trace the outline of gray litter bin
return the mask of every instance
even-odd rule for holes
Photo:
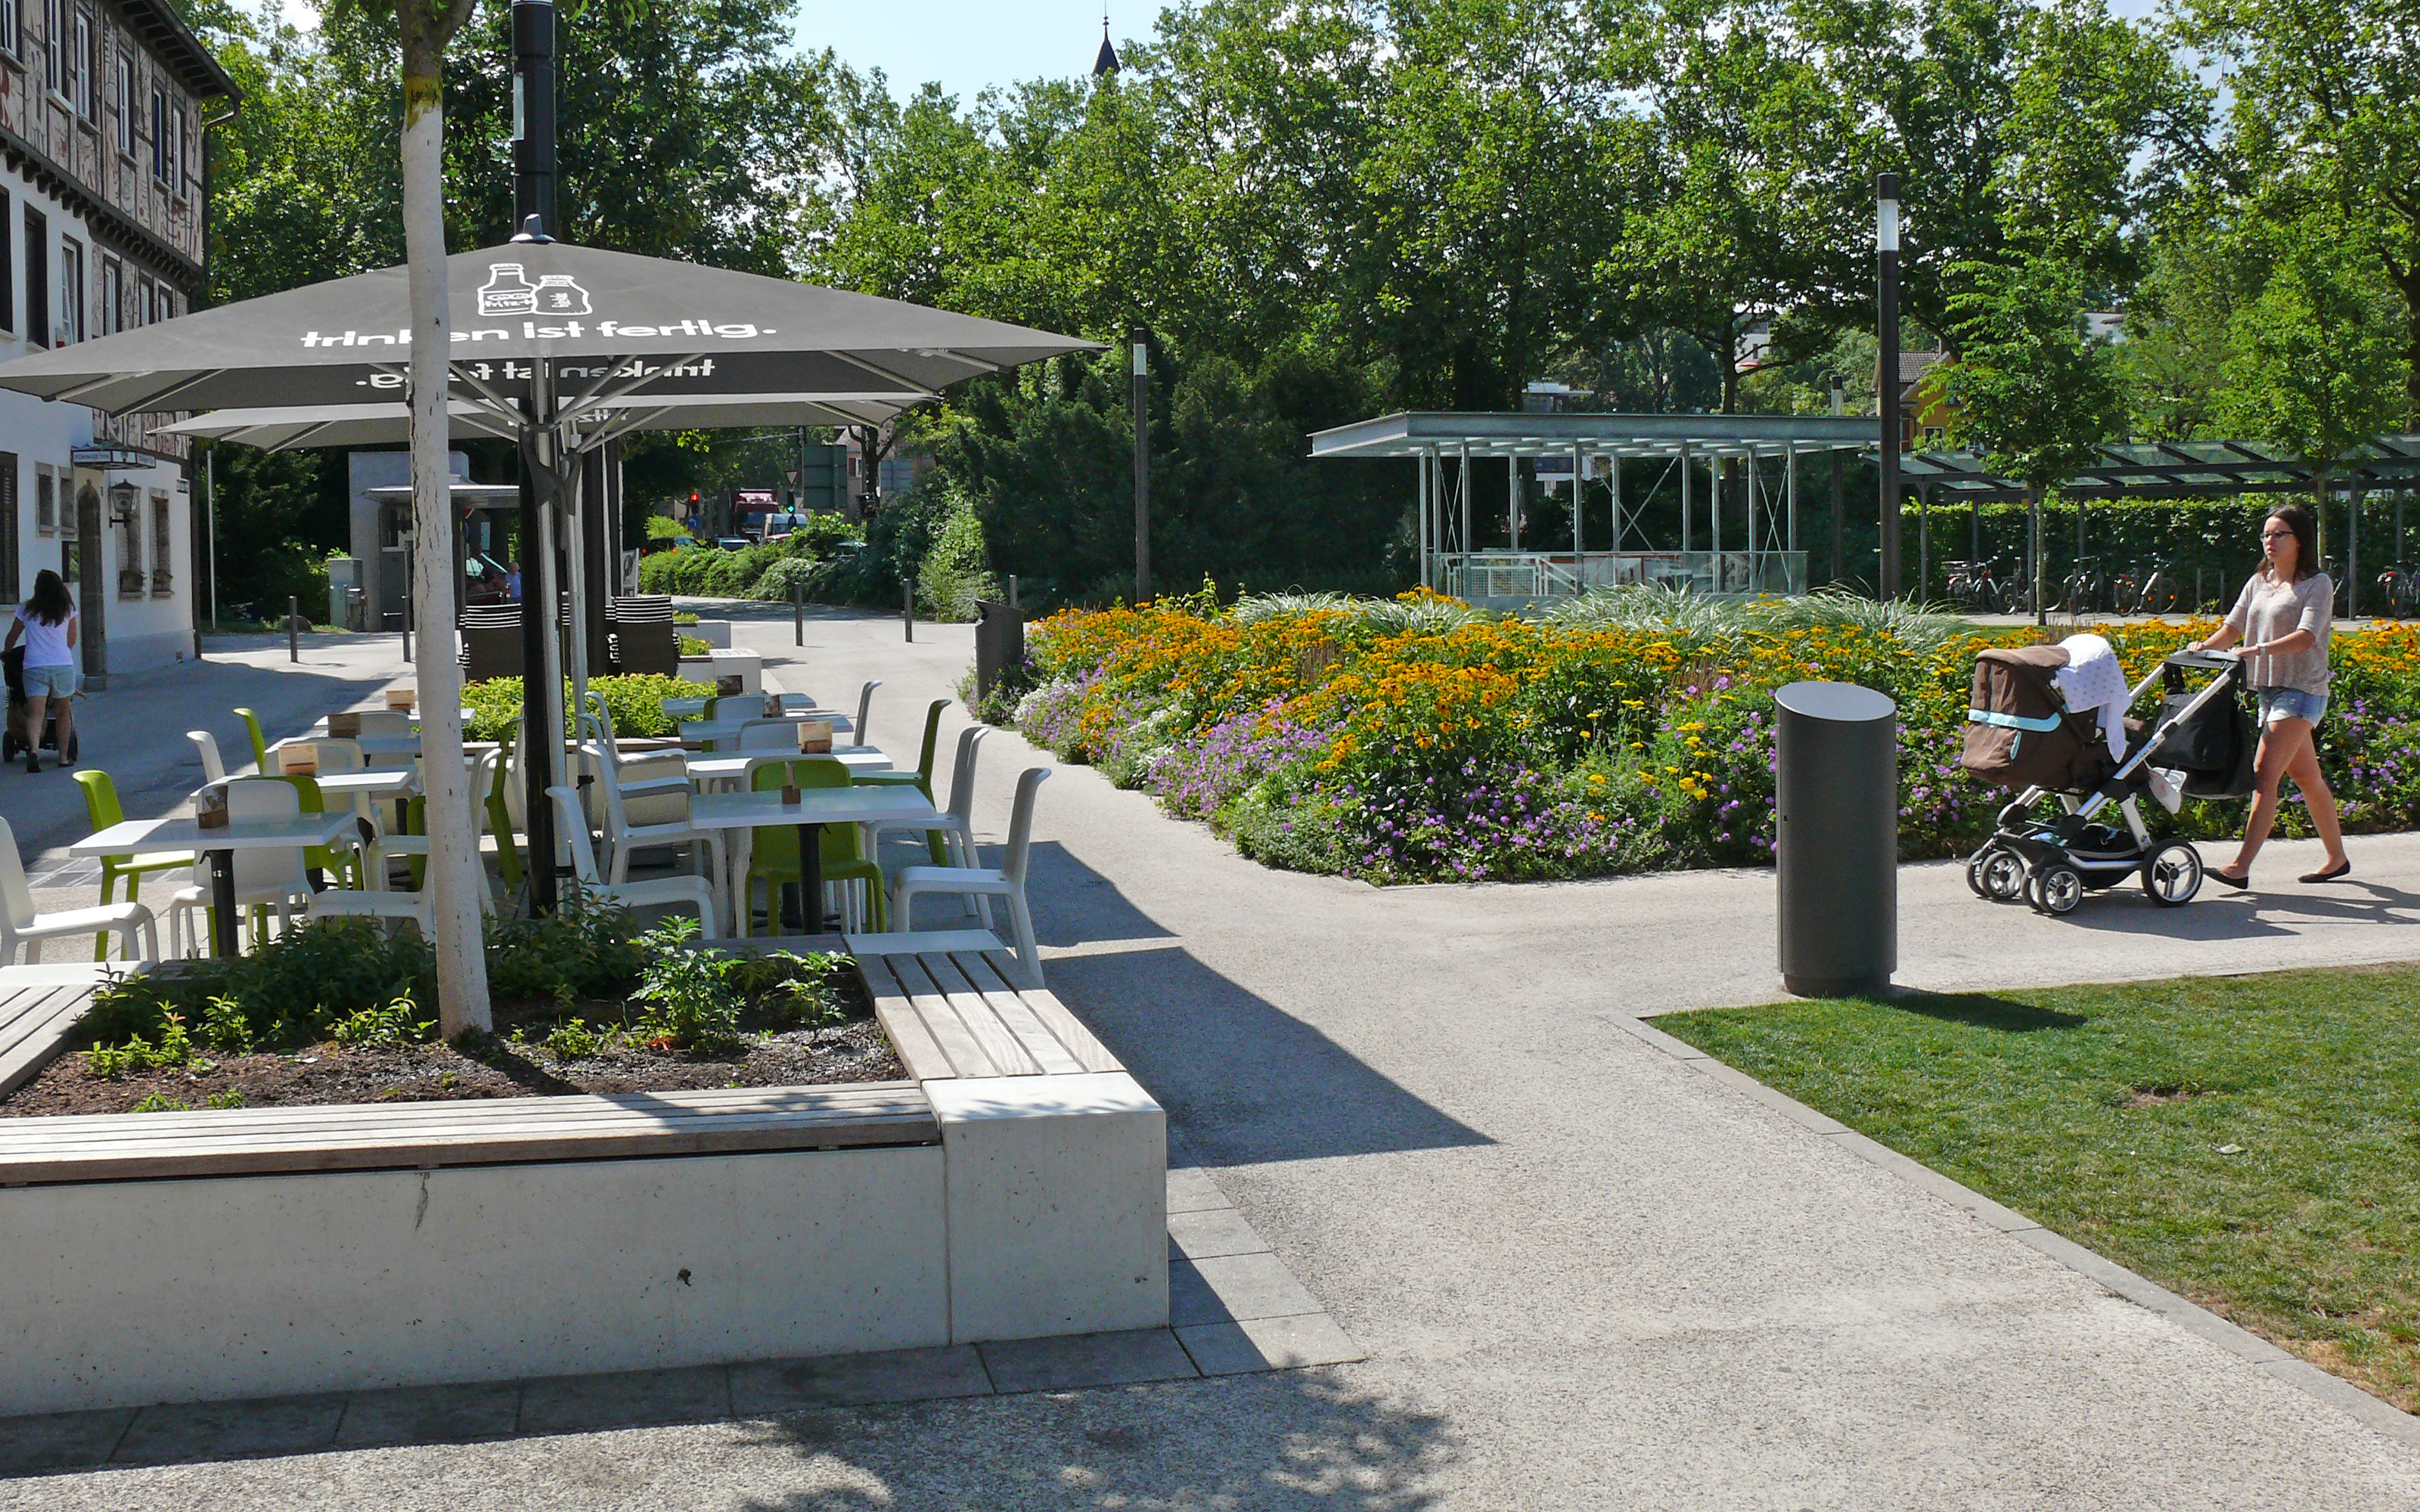
[[[975,693],[977,704],[981,705],[1006,669],[1024,660],[1023,617],[1020,611],[1010,605],[997,601],[978,599],[977,604]]]
[[[1779,965],[1786,990],[1803,996],[1833,996],[1885,988],[1896,967],[1897,855],[1896,705],[1882,693],[1853,684],[1806,682],[1776,689],[1776,852]]]

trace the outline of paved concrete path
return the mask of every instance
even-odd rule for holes
[[[285,635],[207,636],[204,659],[113,678],[109,689],[83,698],[75,707],[82,767],[109,772],[129,818],[154,817],[178,808],[204,779],[188,730],[213,733],[231,772],[252,765],[249,737],[234,707],[254,708],[270,741],[301,733],[321,715],[355,704],[387,683],[410,677],[397,637],[315,633],[301,637],[301,661],[290,662]],[[82,791],[67,771],[46,766],[40,775],[28,775],[21,765],[0,770],[0,811],[8,818],[29,867],[43,854],[89,833]]]
[[[0,1485],[26,1505],[750,1508],[2408,1508],[2420,1504],[2420,1455],[1663,1054],[1618,1025],[1625,1015],[1775,997],[1769,875],[1716,873],[1548,887],[1389,889],[1265,871],[1088,771],[1068,770],[1043,786],[1032,887],[1054,985],[1171,1110],[1173,1132],[1370,1356],[1366,1364],[1217,1381],[823,1412],[768,1422],[118,1472]],[[1950,868],[1909,868],[1904,879],[1902,980],[1962,988],[2420,955],[2420,841],[2358,842],[2359,888],[2297,889],[2163,914],[2124,896],[2097,901],[2063,925],[1973,900]],[[968,633],[819,615],[788,686],[848,702],[861,677],[880,675],[873,738],[896,751],[967,664]],[[998,837],[1016,769],[1037,760],[1011,734],[987,740],[977,825]],[[742,630],[741,642],[790,658],[787,615]],[[2281,877],[2306,868],[2306,848],[2281,847],[2261,871]]]

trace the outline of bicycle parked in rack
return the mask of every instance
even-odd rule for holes
[[[2420,567],[2409,563],[2397,563],[2382,571],[2375,581],[2380,596],[2379,608],[2381,613],[2399,620],[2420,615]]]
[[[2154,563],[2147,574],[2137,569],[2137,579],[2140,585],[2134,605],[2128,612],[2164,616],[2178,612],[2185,607],[2188,593],[2178,573],[2165,564]]]
[[[2063,581],[2059,597],[2052,605],[2057,611],[2072,614],[2099,611],[2108,597],[2110,579],[2102,570],[2098,558],[2084,558],[2079,560]]]
[[[1993,562],[1952,561],[1947,563],[1949,575],[1946,590],[1953,606],[1970,612],[2003,612],[2004,592],[1995,579]]]

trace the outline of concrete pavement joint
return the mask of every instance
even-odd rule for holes
[[[1617,1028],[1714,1082],[1741,1093],[1812,1133],[1827,1144],[1847,1150],[2094,1282],[2104,1289],[2256,1365],[2279,1381],[2349,1413],[2384,1437],[2420,1448],[2420,1420],[2245,1329],[1953,1180],[1859,1133],[1633,1016],[1606,1015]]]

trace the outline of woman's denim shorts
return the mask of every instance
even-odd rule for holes
[[[70,698],[77,690],[79,684],[79,670],[71,665],[28,667],[23,669],[26,697]]]
[[[2328,704],[2328,694],[2312,694],[2295,687],[2257,688],[2259,724],[2264,727],[2277,720],[2289,717],[2301,718],[2316,726],[2320,720]]]

